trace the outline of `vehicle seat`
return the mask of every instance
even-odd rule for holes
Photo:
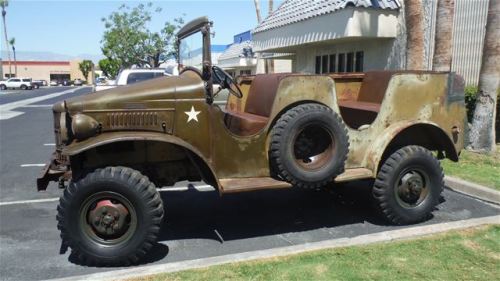
[[[228,129],[234,134],[242,136],[247,136],[255,134],[261,130],[267,123],[270,115],[278,87],[281,80],[289,74],[264,74],[256,75],[251,84],[245,106],[243,111],[226,110],[225,123]]]
[[[393,73],[385,71],[375,71],[373,72],[367,72],[363,79],[358,96],[356,100],[348,100],[338,101],[339,105],[340,111],[345,123],[352,128],[358,128],[362,126],[371,124],[376,118],[380,110],[381,104],[385,95],[388,85]]]

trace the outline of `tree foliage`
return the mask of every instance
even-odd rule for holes
[[[88,80],[88,74],[91,72],[94,65],[92,61],[90,60],[83,60],[83,61],[79,63],[79,69],[82,73],[86,80],[87,78]]]
[[[98,63],[100,69],[106,77],[110,78],[111,79],[115,79],[118,74],[120,70],[121,65],[119,61],[107,58],[103,59],[101,59]]]
[[[153,10],[152,2],[147,4],[141,4],[132,8],[126,5],[122,5],[119,10],[112,13],[106,18],[101,19],[105,25],[105,30],[101,44],[101,48],[104,55],[110,59],[119,62],[123,68],[127,68],[135,65],[141,67],[157,67],[169,58],[175,55],[175,32],[184,22],[181,17],[174,19],[172,23],[167,21],[163,26],[159,32],[152,32],[147,28],[152,19],[152,14],[159,14],[161,11],[160,7]]]

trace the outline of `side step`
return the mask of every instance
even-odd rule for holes
[[[352,169],[347,169],[341,174],[335,178],[335,182],[344,182],[352,180],[356,180],[370,178],[374,178],[373,173],[371,170],[364,168],[354,168]]]
[[[261,177],[259,178],[232,178],[220,179],[219,181],[222,187],[223,193],[228,193],[249,191],[267,189],[289,188],[293,186],[288,183],[283,181],[279,181],[269,177]]]
[[[290,188],[292,185],[286,182],[273,179],[269,177],[262,177],[258,178],[232,178],[220,179],[219,181],[222,187],[222,193],[232,193],[250,191],[268,189]],[[353,180],[364,179],[369,178],[373,178],[373,174],[371,170],[364,168],[356,168],[352,169],[347,169],[344,173],[340,175],[335,178],[335,182],[343,182]]]

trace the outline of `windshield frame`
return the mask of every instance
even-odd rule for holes
[[[180,45],[182,40],[198,32],[202,32],[202,46],[203,50],[202,55],[202,78],[205,82],[205,86],[206,100],[208,104],[213,104],[213,87],[212,72],[211,49],[211,34],[210,30],[213,24],[207,17],[200,17],[188,23],[178,31],[177,36],[176,49],[177,55],[177,61],[179,69],[179,73],[181,72],[180,65]]]

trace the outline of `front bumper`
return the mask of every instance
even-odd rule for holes
[[[58,165],[58,161],[53,157],[50,162],[46,164],[44,168],[42,169],[41,173],[37,179],[37,190],[42,191],[46,190],[48,185],[52,181],[56,181],[60,182],[71,178],[71,172],[64,166]]]

